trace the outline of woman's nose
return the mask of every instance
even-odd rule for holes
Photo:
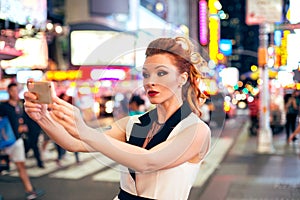
[[[155,85],[155,84],[157,81],[155,76],[154,75],[150,75],[150,76],[144,79],[144,84],[147,85]]]
[[[144,82],[144,87],[147,88],[155,86],[155,83],[153,82]]]

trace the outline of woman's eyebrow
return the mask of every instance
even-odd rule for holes
[[[159,65],[155,67],[155,69],[162,68],[169,68],[167,66],[163,65]]]
[[[165,65],[162,65],[160,64],[154,67],[156,68],[153,69],[165,68],[169,68]],[[149,70],[145,67],[147,66],[143,66],[142,70]]]

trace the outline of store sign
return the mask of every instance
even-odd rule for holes
[[[209,29],[210,33],[209,44],[209,55],[211,60],[214,61],[215,64],[218,63],[217,54],[218,56],[219,50],[219,34],[220,36],[219,18],[214,16],[210,17],[209,18]]]
[[[70,70],[66,71],[47,71],[45,74],[46,80],[55,81],[73,80],[77,80],[82,78],[82,71],[78,70]]]
[[[208,22],[207,15],[208,17],[207,8],[207,4],[206,0],[200,0],[199,3],[199,32],[200,44],[203,45],[207,45],[208,43],[208,29],[207,20]]]
[[[281,22],[282,18],[282,10],[283,4],[282,0],[247,0],[246,11],[246,24],[249,25],[256,25],[264,23],[270,23]]]

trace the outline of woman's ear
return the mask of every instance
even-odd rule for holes
[[[188,74],[189,73],[185,72],[181,74],[180,77],[180,85],[182,86],[187,82],[188,78]]]

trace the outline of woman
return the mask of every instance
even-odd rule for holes
[[[82,118],[79,109],[57,98],[53,92],[53,104],[47,106],[32,103],[36,96],[31,93],[25,93],[25,103],[26,111],[32,118],[38,122],[48,135],[60,145],[70,151],[79,151],[83,152],[98,151],[122,165],[120,185],[120,192],[115,199],[157,199],[161,200],[168,199],[187,199],[191,188],[198,172],[200,164],[209,150],[211,133],[209,127],[200,119],[201,113],[199,109],[205,97],[198,88],[201,75],[195,65],[201,62],[201,56],[197,53],[192,52],[192,47],[188,39],[180,37],[174,38],[162,38],[152,41],[146,49],[146,58],[143,68],[143,82],[145,91],[150,102],[156,105],[156,108],[142,115],[128,116],[117,121],[111,125],[111,129],[99,134],[99,130],[88,127]]]

